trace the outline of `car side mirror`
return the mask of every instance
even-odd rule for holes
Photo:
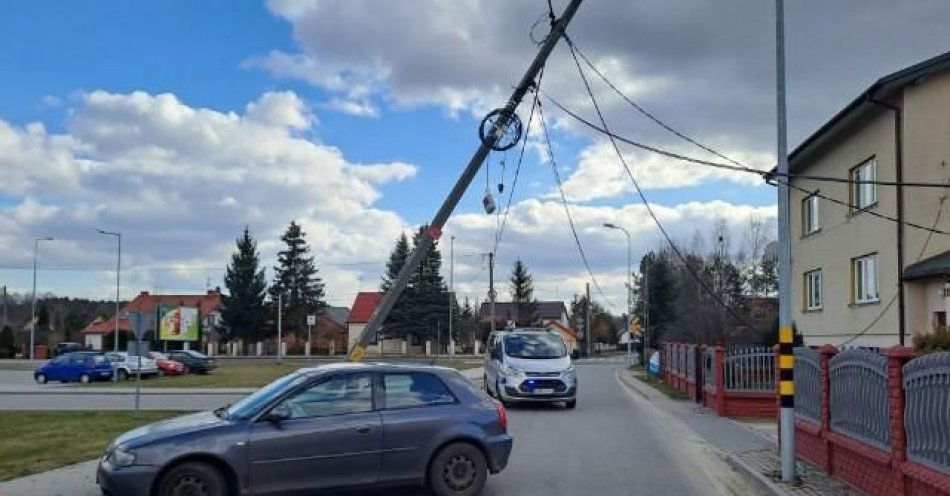
[[[287,420],[291,418],[291,413],[289,408],[286,405],[282,404],[276,406],[267,413],[263,418],[267,421],[277,423]]]

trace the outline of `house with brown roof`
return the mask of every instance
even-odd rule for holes
[[[565,326],[569,326],[569,321],[567,308],[563,301],[538,301],[536,307],[536,318],[540,324],[551,321],[556,321]],[[513,322],[518,320],[518,313],[517,304],[512,302],[495,302],[495,315],[494,317],[496,328],[504,328],[508,322]],[[491,304],[487,302],[481,304],[479,311],[479,320],[484,324],[490,323],[492,320]]]
[[[358,292],[350,309],[347,325],[348,335],[348,341],[347,350],[350,350],[356,344],[360,334],[369,322],[376,308],[382,300],[383,292]],[[376,339],[374,337],[367,348],[367,353],[377,353]]]
[[[220,287],[202,294],[182,295],[156,295],[143,291],[121,309],[119,317],[119,340],[120,348],[124,348],[123,343],[133,339],[130,313],[137,312],[143,314],[144,339],[148,341],[158,341],[157,326],[159,306],[197,308],[201,326],[204,331],[200,343],[190,343],[193,348],[209,341],[209,336],[213,336],[213,330],[220,321],[220,311],[222,299]],[[97,318],[81,331],[86,347],[97,350],[111,349],[115,332],[116,322],[114,316],[107,319]]]

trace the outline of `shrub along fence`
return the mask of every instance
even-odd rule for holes
[[[950,351],[917,357],[910,348],[894,347],[880,353],[863,349],[843,350],[827,345],[814,350],[802,348],[795,349],[796,415],[796,451],[798,456],[864,492],[873,495],[950,495]]]
[[[708,346],[683,343],[664,343],[661,355],[663,377],[668,384],[686,394],[693,400],[710,408],[720,415],[772,418],[777,414],[777,408],[775,391],[776,371],[775,351],[768,347],[752,345]]]

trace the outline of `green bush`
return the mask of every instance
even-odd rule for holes
[[[916,350],[922,353],[930,353],[944,351],[950,351],[950,329],[946,328],[942,328],[929,333],[917,334],[913,337],[913,345]]]

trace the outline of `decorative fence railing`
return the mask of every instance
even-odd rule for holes
[[[800,347],[794,349],[795,410],[797,416],[808,419],[816,423],[820,423],[821,393],[820,362],[822,356],[816,351],[810,348]]]
[[[687,360],[686,353],[687,345],[681,344],[677,346],[677,371],[682,374],[685,374],[687,369]]]
[[[763,346],[745,345],[733,345],[726,348],[724,369],[725,383],[725,389],[729,391],[758,392],[766,392],[770,393],[775,391],[775,353],[771,348]]]
[[[879,353],[864,349],[849,349],[831,358],[829,365],[830,391],[831,429],[861,440],[884,451],[890,451],[889,398],[887,384],[887,358]]]
[[[715,369],[714,365],[715,361],[715,348],[711,347],[703,349],[703,377],[705,386],[713,391],[716,391],[716,384]]]
[[[903,383],[905,398],[905,422],[907,453],[910,460],[930,467],[950,475],[950,351],[918,357],[908,362],[903,368]]]
[[[696,360],[697,346],[689,345],[686,349],[686,376],[688,380],[695,381],[696,379]]]

